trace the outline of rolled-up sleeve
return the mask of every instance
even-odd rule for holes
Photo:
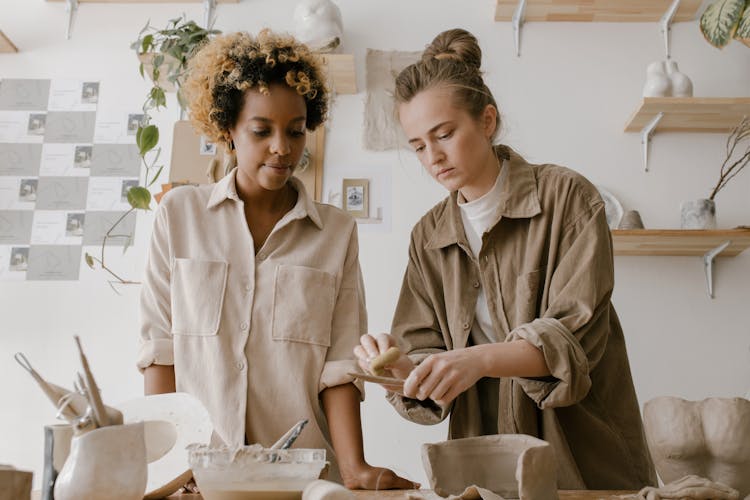
[[[508,340],[524,339],[542,351],[551,376],[539,379],[515,378],[527,395],[542,409],[574,405],[585,398],[591,386],[590,374],[603,355],[608,337],[610,317],[610,300],[614,283],[614,275],[611,234],[607,225],[603,203],[599,201],[594,203],[588,211],[578,217],[565,228],[559,249],[559,263],[552,274],[549,289],[549,304],[542,317],[520,326],[509,333]]]
[[[353,354],[354,347],[358,345],[360,336],[367,332],[367,318],[363,280],[358,255],[358,237],[356,223],[352,222],[350,240],[342,272],[341,280],[334,307],[331,335],[331,344],[327,351],[326,358],[319,384],[319,391],[342,384],[353,383],[359,389],[362,399],[364,399],[364,384],[360,381],[347,374],[358,371],[356,361]]]
[[[170,292],[171,270],[171,256],[169,236],[169,224],[166,203],[169,197],[165,197],[156,214],[140,297],[140,312],[141,316],[140,345],[137,363],[137,367],[142,371],[153,364],[160,365],[174,365],[173,339],[171,333],[171,305]]]
[[[392,325],[391,333],[397,340],[402,351],[406,353],[415,364],[419,364],[430,355],[446,351],[446,345],[435,309],[438,305],[428,296],[413,231],[409,251],[409,259]],[[441,422],[449,415],[452,405],[442,407],[430,400],[420,401],[389,392],[386,397],[399,414],[408,420],[425,425],[432,425]]]

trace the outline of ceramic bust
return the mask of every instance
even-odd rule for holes
[[[667,97],[671,95],[672,91],[672,83],[666,71],[666,64],[662,61],[651,62],[647,68],[647,76],[643,91],[643,97]]]
[[[647,441],[658,472],[664,483],[669,483],[688,475],[697,475],[739,490],[741,499],[750,494],[750,415],[750,401],[742,398],[711,398],[696,402],[673,397],[660,397],[648,401],[644,406],[644,424]]]
[[[311,49],[321,52],[327,52],[333,50],[340,44],[343,33],[343,26],[341,13],[339,7],[330,0],[303,0],[295,7],[294,14],[295,36],[300,41],[307,44]]]

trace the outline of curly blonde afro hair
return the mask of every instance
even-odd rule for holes
[[[207,44],[189,61],[187,78],[180,91],[189,106],[191,122],[197,130],[211,140],[227,147],[230,142],[229,129],[235,126],[244,102],[245,91],[254,88],[267,95],[272,84],[283,83],[296,90],[304,99],[307,107],[306,128],[312,131],[324,121],[327,113],[329,92],[326,87],[322,61],[305,46],[290,36],[276,34],[265,28],[255,37],[245,32],[241,32],[218,36]]]

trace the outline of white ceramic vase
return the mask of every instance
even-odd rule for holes
[[[712,200],[706,199],[698,199],[696,200],[683,202],[681,206],[681,229],[715,229],[717,225],[716,221],[715,204]]]
[[[660,61],[650,63],[647,69],[647,75],[643,90],[643,97],[667,97],[672,95],[672,86],[671,81],[666,72],[666,66],[664,62]]]
[[[666,61],[666,72],[670,81],[671,87],[671,95],[674,97],[693,97],[693,84],[689,77],[683,73],[679,71],[677,62],[670,59]]]
[[[99,428],[73,438],[70,453],[55,483],[54,496],[55,500],[142,500],[147,482],[147,465],[143,422],[131,424],[116,425]]]

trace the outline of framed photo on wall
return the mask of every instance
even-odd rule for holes
[[[365,218],[369,217],[369,179],[343,179],[342,200],[344,210],[358,218]]]

